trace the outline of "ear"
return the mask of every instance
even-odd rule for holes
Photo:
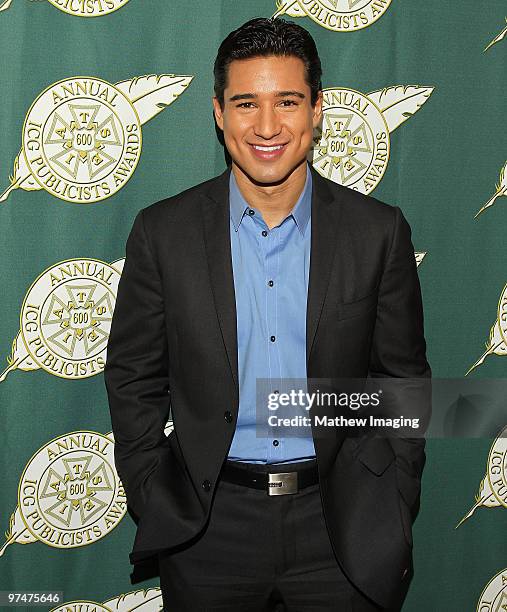
[[[323,109],[322,111],[323,100],[323,96],[322,91],[319,91],[317,99],[314,107],[313,108],[313,127],[315,128],[321,123],[322,119]]]
[[[213,106],[215,119],[217,124],[219,128],[223,131],[223,112],[221,108],[217,97],[215,95],[212,99]]]

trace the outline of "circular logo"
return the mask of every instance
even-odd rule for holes
[[[96,602],[87,600],[81,600],[77,601],[66,602],[64,605],[51,609],[50,612],[112,612],[111,608],[105,606]]]
[[[116,269],[107,263],[93,259],[72,259],[58,263],[41,274],[30,287],[25,297],[20,314],[20,330],[27,350],[38,365],[49,373],[66,379],[83,379],[102,372],[105,365],[107,345],[120,275]]]
[[[507,426],[495,440],[490,450],[488,458],[488,465],[487,474],[490,487],[495,497],[501,505],[507,508]]]
[[[113,12],[123,7],[129,0],[94,0],[85,2],[82,0],[48,0],[53,6],[66,13],[82,17],[96,17],[105,15]]]
[[[498,313],[497,317],[499,329],[502,338],[504,343],[507,344],[507,283],[503,288],[498,304]]]
[[[77,431],[57,437],[40,449],[30,460],[21,477],[18,496],[20,513],[28,531],[39,540],[55,548],[73,548],[88,545],[102,538],[114,528],[124,516],[127,509],[125,492],[114,466],[114,441],[98,433],[89,431]]]
[[[390,145],[389,130],[383,115],[375,104],[366,96],[360,92],[346,88],[329,88],[323,90],[323,113],[322,126],[314,130],[314,145],[309,157],[314,167],[323,177],[366,194],[372,191],[380,181],[388,164]]]
[[[477,607],[477,612],[496,612],[505,609],[505,605],[507,604],[507,574],[505,569],[493,577],[488,583],[481,594]]]
[[[305,14],[317,23],[327,29],[340,32],[360,30],[369,26],[376,21],[384,14],[391,4],[391,0],[297,0],[297,4]]]
[[[123,187],[133,174],[141,154],[142,139],[140,119],[132,103],[117,87],[97,78],[76,77],[53,84],[38,96],[29,109],[23,128],[22,150],[33,177],[42,188],[60,199],[76,203],[92,203],[109,197]]]

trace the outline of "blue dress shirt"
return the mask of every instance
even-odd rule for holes
[[[269,229],[259,210],[249,206],[240,192],[232,170],[230,174],[230,234],[237,317],[239,388],[239,412],[236,428],[228,456],[230,460],[258,463],[278,463],[300,461],[316,458],[310,426],[306,437],[279,436],[275,428],[268,428],[263,437],[256,437],[256,379],[306,379],[306,313],[310,255],[312,178],[308,165],[305,187],[290,214],[275,227]],[[303,407],[299,413],[308,416]]]

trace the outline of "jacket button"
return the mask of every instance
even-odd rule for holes
[[[405,578],[405,577],[408,573],[408,568],[405,568],[403,571],[402,575],[402,579]]]
[[[231,423],[233,419],[233,415],[232,414],[230,411],[225,411],[224,413],[224,417],[226,422]]]
[[[202,483],[202,487],[205,491],[209,491],[211,488],[211,484],[209,480],[205,479]]]

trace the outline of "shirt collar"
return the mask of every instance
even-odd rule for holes
[[[293,208],[288,216],[293,218],[301,234],[303,235],[311,215],[312,175],[308,163],[306,164],[307,171],[305,184],[302,192]],[[246,201],[240,191],[232,170],[231,169],[229,183],[230,209],[230,214],[235,230],[237,232],[244,216],[248,209],[252,208]]]

